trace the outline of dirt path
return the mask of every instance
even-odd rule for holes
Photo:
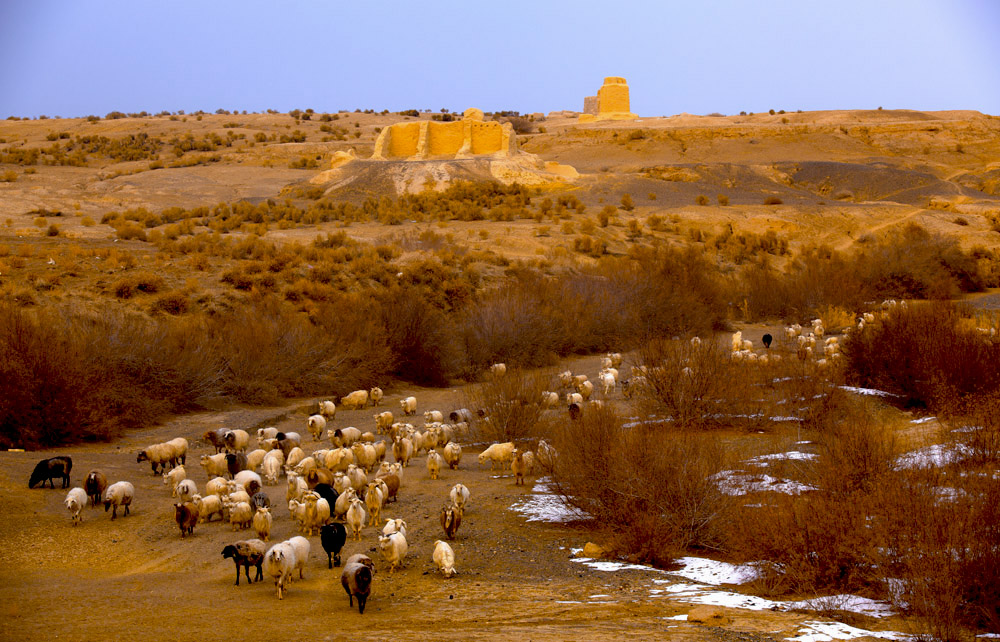
[[[307,407],[300,403],[281,408],[249,409],[186,416],[109,444],[86,445],[42,453],[0,453],[0,484],[4,519],[0,521],[0,628],[3,640],[98,640],[113,637],[134,641],[196,638],[200,640],[265,639],[351,640],[356,639],[619,640],[627,636],[681,640],[735,639],[723,630],[667,619],[692,607],[652,593],[654,575],[644,569],[602,573],[572,561],[570,551],[596,536],[586,525],[530,522],[509,507],[532,493],[532,481],[523,487],[478,465],[475,446],[467,447],[459,471],[445,470],[439,480],[429,480],[422,455],[406,469],[398,503],[387,506],[386,517],[403,517],[409,524],[409,552],[403,570],[391,575],[376,552],[376,528],[365,527],[362,542],[348,542],[343,555],[364,552],[377,562],[373,596],[364,615],[350,608],[339,582],[339,569],[328,570],[318,536],[310,538],[312,549],[303,581],[296,581],[280,603],[269,581],[235,587],[232,561],[220,558],[226,543],[255,536],[250,530],[236,533],[217,521],[196,526],[194,535],[182,540],[173,519],[172,499],[161,478],[134,460],[139,446],[180,435],[193,441],[206,429],[221,426],[251,428],[264,422],[304,432]],[[79,486],[89,469],[100,468],[112,482],[124,478],[137,486],[133,514],[113,522],[103,510],[86,508],[82,525],[73,528],[62,502],[64,490],[28,490],[26,481],[36,460],[56,454],[73,455],[73,484]],[[434,541],[442,537],[437,514],[451,486],[460,480],[472,490],[472,504],[453,543],[459,575],[447,580],[435,571],[431,558]],[[786,631],[792,635],[803,614],[745,612],[731,629],[747,632]],[[461,407],[462,391],[417,389],[387,395],[385,407],[397,410],[400,397],[415,393],[422,410]],[[272,542],[297,535],[289,518],[283,482],[266,488],[275,506]],[[337,414],[336,425],[373,426],[372,408]],[[196,459],[210,449],[196,443],[189,456],[188,473],[202,488],[207,478]],[[574,370],[597,374],[597,358],[575,361]],[[307,452],[321,447],[309,442]]]

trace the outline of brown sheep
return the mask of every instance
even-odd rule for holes
[[[442,508],[440,516],[441,525],[448,539],[453,539],[461,523],[462,516],[462,512],[460,508],[454,504],[448,504]]]
[[[175,504],[175,519],[181,531],[182,539],[188,534],[193,534],[194,526],[198,523],[200,515],[200,510],[194,503],[189,502]]]

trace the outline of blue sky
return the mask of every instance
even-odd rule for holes
[[[369,2],[146,1],[0,0],[0,116],[80,116],[113,111],[315,109],[466,109],[536,111],[582,108],[583,96],[594,94],[606,75],[624,75],[630,84],[633,111],[643,116],[720,112],[870,108],[973,109],[1000,115],[1000,0],[851,0],[820,2],[807,0],[569,1],[524,0],[464,3]]]

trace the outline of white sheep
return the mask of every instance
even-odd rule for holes
[[[286,582],[290,580],[292,574],[297,564],[295,549],[290,542],[281,542],[271,547],[265,555],[262,565],[262,569],[265,574],[274,578],[278,600],[283,599],[283,590]]]
[[[558,393],[549,391],[544,391],[541,395],[540,403],[542,408],[551,408],[556,406],[559,401],[559,397]]]
[[[168,465],[174,462],[174,449],[170,446],[164,443],[159,443],[148,446],[137,454],[136,462],[139,463],[149,461],[154,475],[159,473],[158,467],[161,467],[165,471]]]
[[[326,430],[327,422],[326,418],[320,414],[308,416],[307,423],[307,428],[312,435],[315,441],[319,441],[322,435],[324,430]]]
[[[184,479],[179,482],[175,488],[176,494],[180,503],[191,501],[191,497],[197,494],[198,490],[195,481],[188,479]]]
[[[171,463],[174,466],[186,463],[186,456],[189,445],[187,439],[180,437],[169,440],[165,443],[171,450],[173,455],[173,459]]]
[[[400,401],[401,408],[405,416],[409,416],[416,413],[417,405],[417,401],[416,397],[411,396],[401,400]]]
[[[566,398],[566,403],[569,404],[577,403],[578,404],[583,404],[584,400],[583,396],[579,393],[567,393]]]
[[[389,535],[395,532],[401,532],[405,538],[406,537],[407,527],[406,521],[400,518],[394,519],[387,519],[382,531],[382,535]]]
[[[414,449],[413,444],[410,439],[397,435],[397,436],[393,444],[393,455],[396,462],[401,463],[404,467],[408,466],[409,461],[412,457],[414,453]]]
[[[354,462],[354,455],[352,451],[345,448],[341,447],[329,450],[326,455],[325,460],[325,467],[331,471],[346,471],[347,467]]]
[[[303,501],[292,499],[288,500],[288,508],[291,519],[299,524],[299,529],[301,532],[306,521],[306,504],[303,496]]]
[[[252,522],[254,512],[249,502],[242,501],[230,502],[228,504],[231,526],[233,531],[249,528]]]
[[[334,448],[342,447],[349,447],[360,440],[362,434],[360,430],[352,426],[340,429],[327,431],[327,435],[330,440]]]
[[[207,495],[203,497],[200,495],[196,494],[191,497],[191,501],[198,507],[199,513],[199,522],[206,522],[211,521],[212,515],[218,514],[221,520],[225,520],[224,509],[221,499],[218,495]]]
[[[377,462],[377,452],[375,446],[368,443],[356,442],[351,448],[358,466],[363,469],[366,473],[371,471]]]
[[[443,457],[435,450],[431,450],[428,455],[426,464],[430,479],[435,480],[439,478],[441,466],[445,463]]]
[[[432,410],[424,412],[424,419],[426,424],[437,422],[439,423],[443,421],[444,417],[443,413],[438,410]]]
[[[74,526],[78,525],[82,520],[80,513],[82,509],[88,503],[88,497],[86,492],[83,488],[77,487],[73,487],[67,494],[64,500],[64,504],[71,514],[71,521]]]
[[[251,470],[244,470],[239,472],[235,475],[233,480],[240,486],[245,489],[247,489],[251,481],[255,481],[260,487],[263,487],[261,476]]]
[[[349,508],[351,503],[354,499],[358,499],[356,492],[353,488],[349,488],[345,492],[340,493],[335,503],[334,510],[335,516],[338,517],[345,515]]]
[[[455,562],[454,552],[449,544],[441,540],[436,540],[432,558],[434,562],[446,578],[458,573],[454,568]]]
[[[384,396],[382,389],[378,387],[372,387],[369,392],[369,396],[373,407],[379,406]]]
[[[270,448],[265,448],[264,444],[268,441],[276,438],[278,431],[276,427],[267,427],[258,429],[256,437],[257,438],[258,448],[263,448],[268,451]]]
[[[555,449],[543,439],[538,441],[537,452],[537,459],[543,470],[551,471],[555,465],[556,453]]]
[[[120,506],[124,507],[123,516],[127,516],[130,511],[130,506],[133,500],[135,491],[134,487],[131,483],[124,481],[120,481],[110,485],[106,490],[103,501],[106,512],[113,507],[112,516],[112,520],[116,519],[117,509]]]
[[[171,497],[177,497],[176,488],[178,483],[186,478],[186,471],[184,466],[180,465],[163,474],[163,481],[164,485],[171,485]]]
[[[453,486],[450,492],[450,498],[452,503],[459,507],[463,512],[469,507],[470,490],[463,484],[459,483]]]
[[[394,418],[391,412],[386,411],[378,414],[374,415],[376,426],[376,432],[379,434],[386,434],[394,422]]]
[[[362,409],[367,405],[369,398],[369,392],[366,390],[357,390],[339,400],[341,407],[345,409]]]
[[[606,356],[610,358],[613,368],[620,368],[623,361],[623,357],[621,353],[608,353]]]
[[[318,403],[318,414],[322,415],[327,418],[331,419],[335,418],[336,406],[333,401],[325,400]]]
[[[311,537],[314,530],[318,531],[330,520],[331,514],[331,508],[328,501],[314,492],[308,492],[303,495],[305,502],[305,514],[302,526],[304,531]]]
[[[272,524],[272,517],[268,508],[263,506],[258,508],[252,519],[252,525],[259,538],[265,542],[269,542],[269,537]]]
[[[501,378],[506,374],[507,370],[505,363],[496,363],[491,365],[489,369],[489,374],[494,378]]]
[[[603,372],[600,376],[600,382],[603,388],[603,394],[606,396],[610,394],[615,388],[617,383],[614,375],[610,372]]]
[[[289,451],[285,459],[285,469],[291,468],[293,469],[299,465],[306,457],[305,451],[301,447],[296,446]]]
[[[296,557],[295,567],[299,572],[299,579],[303,579],[303,572],[310,553],[311,547],[310,543],[305,537],[299,536],[294,536],[286,541],[294,548]]]
[[[234,429],[224,433],[223,437],[227,450],[245,452],[249,446],[250,435],[245,431],[240,429]]]
[[[742,335],[742,331],[738,331],[733,333],[731,339],[731,351],[736,352],[742,349],[743,342]]]
[[[388,535],[379,536],[379,550],[383,557],[389,565],[390,573],[394,572],[395,568],[402,565],[408,549],[408,545],[405,536],[398,531]]]
[[[563,388],[569,388],[571,385],[573,376],[571,371],[567,370],[560,373],[557,376],[562,387]]]
[[[268,485],[275,485],[282,471],[283,457],[280,450],[272,450],[264,457],[262,465],[263,477],[265,481]]]
[[[488,459],[491,463],[491,471],[493,471],[496,464],[500,464],[502,470],[506,469],[509,465],[515,449],[515,445],[511,442],[495,443],[490,446],[479,454],[478,459],[479,463],[484,464]]]
[[[205,470],[209,478],[217,476],[224,476],[228,475],[228,468],[225,453],[219,453],[214,455],[201,455],[200,460],[200,464]]]
[[[247,469],[249,470],[256,471],[261,466],[268,451],[261,449],[256,449],[247,454]]]
[[[304,478],[293,473],[287,476],[286,500],[297,500],[301,499],[304,493],[308,491],[308,486]]]
[[[461,446],[456,442],[450,442],[443,448],[443,457],[448,466],[452,469],[458,469],[461,460],[462,452]]]
[[[353,464],[348,466],[345,476],[350,480],[351,487],[356,491],[360,491],[367,483],[367,476],[361,468]]]
[[[354,498],[350,503],[345,515],[345,520],[350,529],[352,535],[356,541],[360,541],[361,537],[361,531],[364,525],[366,516],[364,505],[360,499]]]

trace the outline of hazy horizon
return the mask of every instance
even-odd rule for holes
[[[901,108],[923,110],[968,109],[1000,115],[1000,4],[989,0],[867,2],[851,0],[831,6],[785,0],[763,4],[718,0],[690,5],[650,1],[618,3],[513,1],[502,5],[433,9],[395,1],[353,7],[314,2],[276,5],[265,2],[175,2],[152,5],[120,2],[68,3],[41,1],[0,5],[0,51],[8,62],[0,72],[0,118],[102,115],[112,111],[279,110],[432,109],[539,112],[582,109],[584,96],[595,94],[604,76],[625,76],[630,84],[633,111],[641,116],[742,111]]]

